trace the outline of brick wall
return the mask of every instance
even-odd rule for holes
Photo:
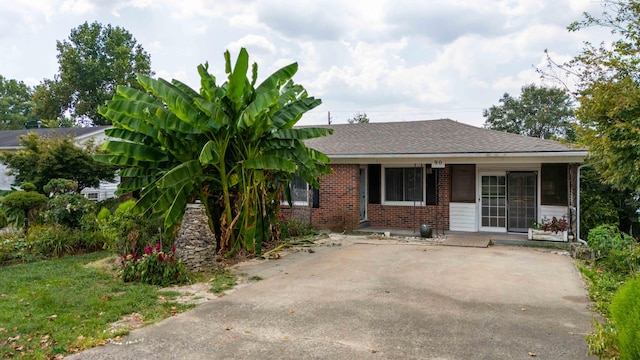
[[[359,228],[359,210],[360,206],[359,199],[359,173],[360,165],[356,164],[348,165],[331,165],[333,172],[320,180],[319,207],[312,209],[312,221],[315,228],[320,229],[327,229],[340,232],[345,231],[350,231]]]
[[[359,189],[360,183],[359,174],[360,164],[350,165],[331,165],[333,173],[322,178],[320,182],[319,208],[297,206],[291,209],[284,205],[281,212],[286,216],[295,218],[300,221],[307,223],[311,220],[313,226],[318,229],[326,229],[334,231],[351,231],[359,228],[360,215]],[[428,206],[392,206],[376,204],[367,204],[368,218],[370,226],[418,229],[422,223],[430,223],[435,229],[444,230],[449,230],[450,167],[440,169],[438,175],[438,205]]]
[[[450,167],[444,169],[440,169],[438,175],[438,205],[424,206],[392,206],[376,204],[368,204],[368,218],[371,226],[399,228],[419,229],[420,225],[427,223],[431,224],[435,229],[442,230],[449,230],[449,224],[450,169]]]

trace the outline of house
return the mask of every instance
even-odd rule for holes
[[[575,229],[576,185],[577,165],[583,162],[588,150],[557,142],[480,128],[447,119],[423,121],[327,125],[334,130],[333,135],[307,140],[306,145],[330,156],[333,173],[321,179],[319,191],[310,191],[306,183],[300,181],[292,183],[294,200],[292,207],[284,206],[283,213],[307,222],[320,229],[330,229],[335,231],[352,230],[365,226],[418,229],[421,224],[431,224],[435,229],[470,232],[526,232],[533,222],[540,222],[543,218],[566,217]]]
[[[0,131],[0,151],[14,151],[20,149],[20,136],[33,132],[42,137],[73,137],[76,144],[80,144],[92,138],[96,143],[100,143],[106,139],[105,130],[111,126],[98,126],[96,127],[49,128],[39,128],[20,130],[12,130]],[[115,193],[118,183],[112,183],[102,182],[99,188],[89,188],[83,189],[82,193],[91,200],[100,201],[111,197],[115,197]],[[7,174],[8,170],[5,164],[0,163],[0,190],[10,190],[15,178]]]

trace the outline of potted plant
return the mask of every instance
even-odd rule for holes
[[[534,222],[528,232],[528,240],[535,240],[558,241],[567,242],[568,240],[568,236],[569,224],[565,217],[559,219],[556,217],[552,217],[552,219],[543,218],[541,223]]]

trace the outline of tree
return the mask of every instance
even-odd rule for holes
[[[216,85],[216,78],[208,72],[208,64],[198,66],[201,83],[200,93],[176,80],[170,82],[139,75],[138,80],[145,91],[121,86],[101,114],[113,122],[113,128],[107,131],[108,136],[115,139],[106,143],[105,148],[109,153],[95,158],[123,168],[119,175],[129,179],[120,183],[119,192],[128,192],[141,189],[141,196],[134,209],[163,216],[167,229],[181,222],[187,202],[198,199],[204,204],[210,227],[215,236],[219,255],[244,247],[260,255],[262,243],[273,236],[279,209],[281,191],[288,188],[294,173],[314,187],[319,187],[318,177],[330,172],[327,156],[304,145],[304,140],[329,134],[332,130],[321,128],[293,128],[304,113],[318,106],[322,101],[308,96],[306,90],[291,80],[298,67],[296,63],[284,67],[269,76],[256,88],[258,66],[254,63],[248,79],[249,59],[246,49],[241,49],[234,66],[231,61],[229,52],[225,52],[227,82]]]
[[[24,129],[29,121],[35,120],[31,113],[32,112],[33,104],[31,100],[32,90],[22,82],[11,79],[7,79],[0,74],[0,130],[7,130]]]
[[[595,17],[586,13],[584,19],[569,25],[569,31],[577,31],[588,26],[600,26],[609,28],[618,38],[610,44],[602,44],[596,47],[587,42],[582,52],[568,63],[559,66],[561,70],[577,76],[578,83],[576,92],[580,106],[576,112],[584,142],[589,148],[592,162],[605,181],[618,189],[629,189],[637,194],[640,190],[640,117],[640,62],[638,56],[640,52],[640,2],[633,0],[628,1],[604,0],[602,17]]]
[[[95,125],[106,125],[109,121],[98,113],[98,108],[112,97],[118,84],[138,87],[135,77],[137,73],[151,75],[149,55],[128,31],[120,27],[104,26],[97,22],[89,24],[86,22],[71,31],[69,39],[57,42],[59,73],[53,80],[46,79],[36,88],[33,99],[36,104],[35,113],[45,119],[60,119],[67,113],[73,118],[81,121],[88,120]]]
[[[53,179],[65,179],[74,181],[77,185],[77,193],[88,187],[98,187],[101,181],[113,181],[115,176],[115,167],[93,161],[93,155],[99,152],[98,146],[90,142],[85,143],[82,147],[76,146],[71,138],[42,138],[32,132],[27,135],[20,137],[20,144],[23,148],[13,152],[6,152],[0,153],[0,162],[4,163],[9,169],[9,174],[15,176],[16,183],[21,183],[27,181],[32,182],[36,187],[37,191],[43,193],[46,185]]]
[[[349,124],[358,124],[369,123],[369,118],[368,118],[366,113],[361,113],[359,112],[355,114],[354,117],[347,120]]]
[[[483,110],[483,115],[486,119],[485,127],[501,131],[545,139],[560,138],[572,141],[575,137],[575,132],[573,126],[573,109],[570,95],[562,89],[550,87],[539,87],[533,84],[522,87],[520,98],[515,98],[506,92],[499,101],[501,105],[495,105]]]

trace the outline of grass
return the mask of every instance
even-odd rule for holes
[[[34,263],[0,267],[0,358],[21,357],[37,359],[51,358],[58,354],[68,354],[105,343],[108,339],[128,333],[128,327],[114,332],[109,331],[110,323],[120,320],[126,315],[138,313],[144,325],[155,322],[192,307],[171,302],[177,293],[159,293],[156,287],[144,284],[125,284],[110,271],[109,266],[87,266],[92,263],[104,263],[108,253],[95,253]]]
[[[236,276],[228,271],[224,270],[218,270],[213,273],[213,277],[210,281],[211,287],[210,291],[213,293],[218,294],[231,289],[236,285],[237,280]]]

